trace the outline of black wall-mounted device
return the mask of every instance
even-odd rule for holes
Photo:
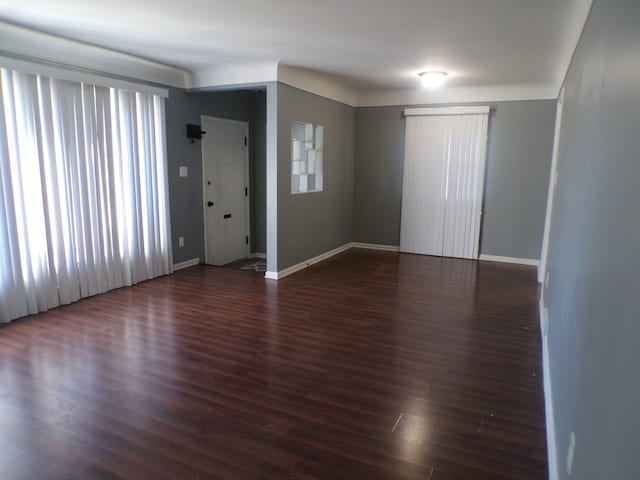
[[[187,134],[187,138],[191,139],[193,143],[193,139],[201,139],[203,134],[206,134],[206,132],[202,131],[200,125],[191,124],[187,124],[186,126]]]

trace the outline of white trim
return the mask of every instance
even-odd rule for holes
[[[269,279],[278,280],[304,269],[310,266],[332,257],[349,249],[352,247],[352,243],[348,243],[343,245],[294,265],[278,272],[268,271],[265,272],[265,278]]]
[[[236,85],[251,84],[263,84],[277,81],[278,77],[278,62],[255,62],[251,63],[237,63],[221,64],[205,67],[197,70],[192,73],[187,80],[187,87],[190,89],[198,89],[214,87],[227,87]]]
[[[251,259],[256,258],[261,259],[265,259],[267,258],[265,253],[255,252],[254,252],[249,255],[250,260]]]
[[[335,78],[329,74],[322,72],[285,65],[280,65],[278,69],[278,81],[282,83],[328,99],[332,100],[352,106],[355,106],[357,102],[357,92],[345,85],[344,81]]]
[[[278,84],[274,82],[267,84],[266,91],[266,237],[267,271],[273,271],[277,270],[278,258],[278,127],[279,123],[278,118]]]
[[[184,269],[190,267],[200,264],[200,258],[194,258],[192,259],[177,263],[178,264],[173,264],[173,270],[174,272],[178,270]]]
[[[392,252],[399,252],[399,246],[391,245],[363,243],[361,242],[350,242],[327,252],[311,258],[280,271],[265,271],[265,278],[269,279],[278,280],[297,272],[322,261],[352,248],[359,248]],[[539,261],[535,259],[530,259],[487,255],[481,254],[479,260],[534,266],[538,266]],[[255,256],[260,254],[251,254]],[[255,258],[263,258],[257,256]]]
[[[349,88],[341,82],[322,72],[308,71],[287,66],[280,66],[278,73],[278,82],[336,101],[355,107],[366,107],[412,105],[438,105],[456,103],[466,103],[557,99],[558,86],[549,84],[521,85],[504,85],[493,87],[445,87],[437,91],[422,89],[418,90],[412,89],[373,91],[359,91]]]
[[[49,64],[44,64],[6,56],[0,54],[0,67],[27,73],[44,76],[57,79],[90,84],[110,88],[115,88],[151,94],[166,98],[170,95],[167,89],[129,81],[112,78],[72,68],[66,68]]]
[[[564,86],[560,92],[557,107],[555,126],[553,150],[552,153],[552,161],[550,171],[548,188],[547,207],[545,217],[545,222],[541,255],[540,267],[538,271],[538,282],[543,284],[547,269],[548,245],[549,241],[555,190],[557,182],[557,169],[560,134],[562,119],[563,102],[564,96]]]
[[[563,26],[565,42],[558,45],[556,49],[557,57],[560,61],[556,63],[556,80],[559,86],[558,91],[563,86],[574,56],[584,32],[592,7],[594,0],[586,0],[573,3],[572,14],[565,21]]]
[[[459,87],[447,86],[437,89],[414,89],[367,91],[358,93],[355,107],[393,106],[404,105],[435,105],[486,102],[556,99],[558,95],[559,85],[553,84],[516,84],[514,85],[501,85],[482,87]]]
[[[393,252],[399,252],[399,246],[395,245],[376,244],[356,242],[352,242],[351,245],[354,248],[358,248],[374,250]]]
[[[545,333],[548,328],[548,312],[544,305],[543,299],[541,298],[539,306],[540,315],[541,331],[544,324],[544,334],[542,334],[543,379],[545,406],[546,433],[547,443],[548,468],[549,480],[557,480],[560,478],[558,472],[557,449],[555,426],[555,419],[553,405],[552,385],[550,367],[550,361],[548,343],[548,335]]]
[[[291,86],[319,96],[355,107],[391,106],[406,105],[435,105],[547,99],[556,99],[558,95],[559,85],[545,83],[458,87],[448,86],[432,90],[421,88],[415,88],[391,90],[360,90],[334,75],[324,72],[286,65],[280,65],[276,62],[219,64],[202,68],[188,74],[186,82],[189,89],[200,89],[239,88],[243,86],[277,82]]]
[[[426,116],[449,115],[460,115],[483,114],[487,114],[491,111],[489,106],[458,106],[454,107],[446,107],[424,108],[408,108],[404,110],[404,116]]]
[[[539,303],[539,320],[541,334],[543,341],[547,333],[546,326],[548,323],[548,312],[545,307],[544,304],[543,292],[541,292]]]
[[[48,63],[55,66],[88,71],[95,74],[103,74],[109,77],[123,77],[145,81],[163,85],[185,88],[188,73],[182,69],[136,56],[42,32],[0,21],[0,31],[2,31],[2,43],[0,50],[6,57],[20,58],[31,63]]]
[[[499,256],[481,254],[479,257],[479,260],[505,263],[525,265],[532,266],[539,266],[539,260],[535,259],[520,258]]]

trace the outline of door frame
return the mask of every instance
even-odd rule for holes
[[[247,191],[245,198],[245,233],[248,238],[248,242],[245,247],[246,256],[249,257],[251,252],[251,244],[250,215],[251,195],[250,182],[249,159],[249,123],[245,121],[241,121],[205,115],[201,115],[201,129],[205,122],[236,124],[244,126],[245,134],[247,141],[245,152],[244,167],[244,173],[245,187]],[[209,258],[207,232],[207,209],[206,186],[205,171],[206,163],[204,146],[204,142],[201,140],[201,156],[202,190],[203,222],[204,246],[205,263],[209,265]]]
[[[545,223],[538,272],[538,283],[542,284],[541,295],[543,295],[546,286],[548,247],[553,211],[553,205],[558,173],[558,160],[560,136],[562,124],[562,120],[564,96],[564,87],[562,87],[558,98],[557,105],[555,125],[553,150],[552,151],[552,160],[550,170],[547,200],[547,207],[545,217]]]

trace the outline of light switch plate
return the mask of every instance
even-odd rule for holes
[[[188,167],[186,166],[180,166],[179,169],[179,176],[182,177],[187,177],[188,175]]]

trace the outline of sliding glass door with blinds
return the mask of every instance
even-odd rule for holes
[[[164,97],[160,94],[108,87],[0,68],[0,324],[22,316],[35,313],[88,296],[169,273],[171,252],[165,136]]]
[[[486,152],[489,107],[454,107],[450,108],[418,108],[405,110],[406,119],[400,248],[401,252],[474,259],[478,257],[480,225]]]

